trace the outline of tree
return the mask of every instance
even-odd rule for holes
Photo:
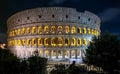
[[[43,58],[37,55],[33,56],[27,58],[21,59],[19,67],[20,67],[20,74],[46,74],[46,73],[47,59],[45,58]]]
[[[85,58],[83,60],[86,64],[91,65],[97,66],[102,68],[103,70],[109,72],[107,73],[113,74],[114,70],[120,70],[119,67],[120,69],[120,40],[116,37],[118,36],[112,35],[108,34],[110,33],[106,33],[98,37],[94,37],[92,43],[91,41],[90,45],[86,51]]]
[[[54,67],[56,68],[54,69],[49,73],[52,74],[67,74],[68,72],[66,66],[62,64],[56,64]]]
[[[45,58],[40,57],[37,55],[33,56],[23,59],[19,59],[10,52],[10,50],[6,49],[0,49],[0,74],[45,74],[46,73],[47,59]]]
[[[86,73],[87,71],[85,67],[81,66],[77,66],[76,67],[75,62],[74,60],[72,64],[69,65],[71,66],[68,67],[63,64],[56,64],[54,69],[52,70],[50,74],[77,74]]]
[[[18,74],[19,72],[19,67],[18,69],[19,65],[19,59],[10,52],[10,50],[6,49],[0,49],[0,73],[3,74]]]
[[[68,74],[77,74],[86,73],[87,71],[87,69],[85,67],[81,66],[77,66],[75,65],[75,61],[73,61],[73,63],[69,66],[68,71],[69,71]]]
[[[28,65],[29,71],[28,69],[29,73],[30,74],[45,74],[46,73],[47,59],[45,58],[43,58],[37,55],[29,57],[26,61]]]
[[[21,59],[20,62],[19,66],[20,74],[29,74],[29,67],[28,66],[27,59],[23,58],[25,59]]]

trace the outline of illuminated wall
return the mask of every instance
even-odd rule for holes
[[[21,58],[30,57],[28,56],[34,55],[34,51],[36,51],[37,50],[40,56],[48,58],[51,60],[54,59],[79,59],[84,56],[85,49],[87,48],[90,42],[92,37],[100,35],[100,21],[99,17],[94,14],[90,12],[86,11],[83,13],[76,11],[77,10],[72,8],[56,7],[49,7],[47,8],[40,8],[30,9],[23,11],[17,13],[10,17],[7,22],[8,31],[8,40],[7,38],[8,44],[8,48],[16,55]]]

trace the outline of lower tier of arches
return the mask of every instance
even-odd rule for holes
[[[15,48],[13,49],[12,47],[11,50],[17,57],[21,58],[25,58],[29,57],[33,55],[37,55],[36,54],[42,57],[48,58],[48,60],[53,59],[71,59],[69,58],[74,59],[82,59],[80,58],[84,57],[84,50],[79,48],[63,48],[65,49],[61,48],[47,48],[49,49],[45,48],[27,48],[17,47],[17,49]],[[37,54],[36,52],[37,50]]]

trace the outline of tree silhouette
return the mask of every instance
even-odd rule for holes
[[[67,74],[68,72],[66,67],[64,66],[66,65],[60,64],[56,64],[55,67],[56,68],[51,71],[51,74]]]
[[[18,69],[19,65],[19,59],[10,52],[10,50],[6,49],[0,49],[0,73],[3,74],[18,74],[19,72],[19,67]]]
[[[46,73],[47,59],[45,58],[40,57],[36,55],[34,56],[29,57],[26,61],[27,61],[29,70],[29,74],[45,74]]]
[[[98,37],[94,37],[92,42],[91,42],[89,47],[88,48],[87,50],[86,48],[86,52],[85,56],[87,56],[83,59],[86,64],[91,65],[97,66],[102,68],[103,70],[108,72],[110,74],[114,74],[112,73],[116,70],[120,70],[119,67],[120,69],[120,42],[117,37],[118,36],[112,35],[108,34],[110,33],[106,33]]]
[[[87,73],[87,71],[85,67],[81,66],[77,66],[75,65],[75,61],[73,61],[72,65],[71,63],[69,67],[65,66],[67,65],[61,64],[56,64],[54,69],[52,70],[50,74],[80,74]]]
[[[19,59],[10,52],[10,50],[6,49],[0,49],[0,74],[46,74],[47,59],[45,58],[43,58],[37,55],[22,59]]]

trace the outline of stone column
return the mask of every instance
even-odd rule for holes
[[[77,59],[77,49],[75,49],[75,59]]]
[[[43,57],[45,57],[45,50],[43,50]]]
[[[63,56],[62,56],[64,60],[65,56],[65,50],[63,48]]]
[[[58,60],[58,50],[56,50],[56,57]]]
[[[84,57],[84,52],[82,48],[81,53],[81,57]]]
[[[82,55],[81,50],[80,48],[80,59]]]
[[[69,57],[70,59],[71,57],[71,50],[69,50],[69,54],[70,52]]]
[[[40,56],[44,57],[44,50],[40,50],[42,51],[42,55]]]
[[[49,50],[49,57],[51,60],[51,50]]]
[[[30,38],[30,47],[32,47],[32,38]]]

